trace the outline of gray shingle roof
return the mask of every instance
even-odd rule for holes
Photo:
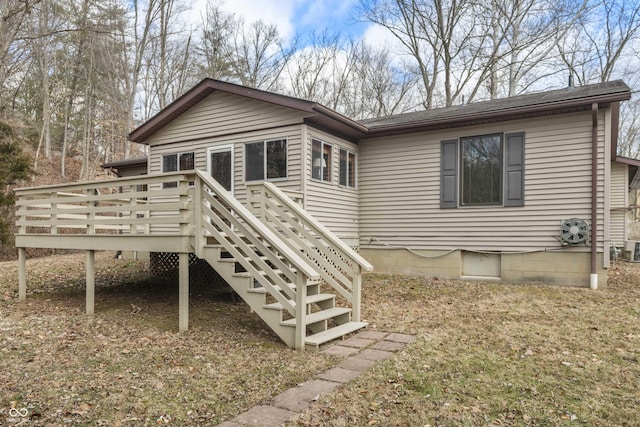
[[[304,122],[329,131],[355,142],[360,139],[484,123],[590,109],[593,102],[604,104],[630,99],[630,88],[621,81],[617,81],[530,94],[507,98],[390,116],[357,122],[317,103],[210,79],[205,79],[148,121],[129,134],[130,140],[143,143],[153,134],[205,98],[217,90],[301,111],[305,115]]]
[[[618,80],[609,82],[522,95],[513,97],[414,112],[360,121],[363,125],[367,126],[372,134],[387,131],[392,134],[401,129],[429,127],[427,128],[438,128],[471,124],[469,122],[487,122],[527,116],[549,114],[563,110],[567,111],[585,109],[593,102],[606,103],[630,99],[630,88],[623,82]]]

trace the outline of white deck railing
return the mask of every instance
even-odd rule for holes
[[[122,234],[149,235],[154,228],[160,234],[189,234],[192,222],[190,202],[194,190],[188,183],[193,180],[193,174],[173,173],[174,174],[151,175],[132,178],[123,178],[108,180],[17,189],[15,193],[16,197],[18,235],[34,234],[41,235],[73,234],[96,235]],[[172,188],[162,188],[169,183],[178,183]]]
[[[351,303],[353,320],[360,320],[361,272],[373,269],[369,263],[306,212],[299,204],[270,183],[248,186],[249,203],[258,206],[260,220],[209,175],[199,171],[191,171],[80,183],[16,189],[17,238],[25,235],[23,241],[32,242],[45,236],[55,237],[52,242],[64,236],[69,247],[74,248],[75,236],[82,236],[85,249],[100,249],[99,245],[86,244],[86,239],[113,239],[124,234],[129,240],[118,240],[117,244],[133,243],[137,236],[176,236],[188,238],[182,251],[192,251],[202,258],[213,242],[227,252],[296,319],[296,348],[303,348],[306,334],[307,284],[325,282]],[[172,252],[174,248],[167,247],[167,252]]]

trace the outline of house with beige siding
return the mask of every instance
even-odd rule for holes
[[[611,244],[624,248],[628,207],[629,165],[615,158],[619,103],[629,98],[629,89],[621,81],[566,89],[355,122],[314,103],[209,80],[195,88],[197,103],[183,107],[181,100],[132,133],[131,140],[150,145],[149,174],[165,172],[162,162],[167,155],[193,152],[196,168],[215,174],[211,169],[220,149],[232,154],[232,178],[225,178],[235,197],[246,203],[247,183],[266,179],[300,200],[304,209],[371,261],[378,271],[430,275],[445,278],[474,278],[522,282],[538,282],[589,286],[593,269],[601,286],[605,284]],[[272,176],[248,174],[257,168],[249,159],[251,147],[265,143],[265,162],[269,162],[269,144],[286,144],[286,166]],[[571,233],[572,220],[579,225],[587,224],[588,232]],[[562,224],[570,227],[563,233],[576,241],[563,239]]]
[[[206,260],[230,282],[238,275],[247,279],[252,292],[238,292],[254,309],[268,307],[279,314],[262,317],[284,341],[299,348],[318,344],[365,325],[359,318],[360,272],[374,269],[379,272],[427,275],[444,278],[605,287],[612,244],[623,249],[628,236],[628,190],[639,165],[616,156],[619,103],[630,98],[630,88],[618,81],[360,121],[354,120],[316,103],[207,78],[131,133],[130,140],[148,146],[149,158],[104,165],[130,176],[146,167],[146,178],[125,177],[126,203],[115,209],[124,222],[95,217],[109,210],[92,207],[106,198],[95,196],[91,185],[77,188],[92,206],[78,211],[92,220],[87,226],[78,218],[68,224],[87,228],[97,240],[85,239],[81,246],[88,250],[112,249],[126,241],[131,249],[179,253],[182,267],[188,262],[187,254]],[[65,225],[63,211],[58,206],[63,187],[19,191],[17,248],[51,244],[35,233],[41,217],[56,221],[44,234],[52,235]],[[327,285],[352,305],[344,311],[324,292]],[[272,299],[250,302],[256,286]],[[310,298],[308,310],[296,310],[296,298]],[[96,226],[112,226],[112,234],[97,235]],[[295,280],[310,284],[303,297]],[[281,323],[292,328],[292,333],[275,331]],[[69,238],[69,247],[83,240]],[[227,274],[225,268],[235,263],[236,267]]]

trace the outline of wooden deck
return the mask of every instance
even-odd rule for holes
[[[308,346],[314,347],[366,326],[360,319],[360,272],[373,269],[370,264],[309,215],[297,204],[271,183],[249,186],[249,207],[244,206],[207,174],[193,171],[91,182],[20,189],[16,190],[17,222],[16,246],[19,252],[20,279],[19,297],[25,299],[27,282],[26,248],[78,249],[87,251],[87,314],[94,313],[94,250],[112,250],[179,253],[179,330],[188,329],[188,257],[190,252],[207,261],[267,324],[289,345],[301,350]],[[347,303],[349,307],[337,307],[335,296],[327,291],[338,293]]]

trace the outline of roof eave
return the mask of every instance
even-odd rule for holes
[[[489,112],[479,112],[456,115],[449,118],[437,118],[400,124],[394,124],[369,127],[369,137],[390,136],[419,131],[424,131],[463,126],[482,123],[503,121],[535,116],[553,114],[590,107],[594,102],[603,105],[631,99],[629,90],[581,98],[558,101],[531,106],[525,106],[494,110]]]
[[[306,113],[315,114],[317,113],[314,108],[320,105],[313,102],[251,88],[230,83],[206,78],[162,110],[146,122],[134,130],[129,135],[129,139],[134,142],[141,143],[145,143],[145,140],[172,121],[215,91],[220,90],[229,93],[245,97],[298,110]]]

